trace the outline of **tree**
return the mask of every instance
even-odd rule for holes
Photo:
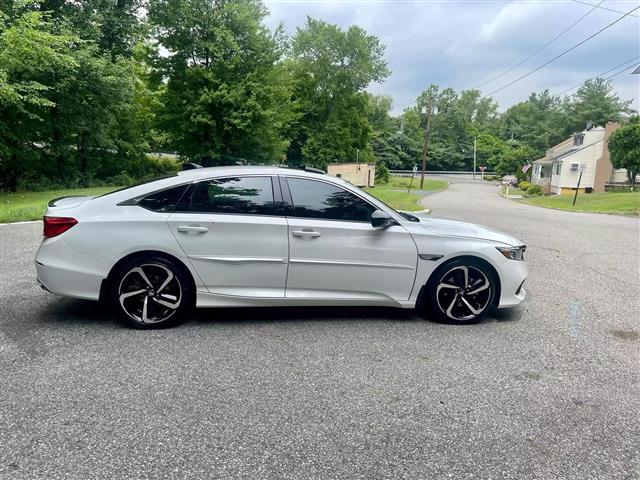
[[[635,185],[637,175],[640,171],[640,117],[636,116],[631,119],[630,124],[619,127],[611,134],[608,140],[608,147],[610,152],[612,164],[616,168],[626,168],[628,180],[632,185]]]
[[[168,57],[157,59],[168,79],[162,100],[164,110],[159,119],[161,127],[168,133],[170,146],[182,154],[196,161],[208,156],[215,162],[274,163],[279,161],[288,144],[282,133],[291,120],[290,83],[287,70],[280,60],[284,47],[280,30],[274,36],[263,23],[268,13],[261,2],[252,0],[237,1],[181,0],[151,0],[149,8],[149,17],[159,41],[169,52]]]
[[[295,84],[294,97],[298,119],[291,131],[292,142],[288,152],[288,161],[292,164],[308,164],[323,167],[334,161],[354,160],[359,150],[360,160],[367,161],[374,157],[370,144],[372,128],[367,116],[370,97],[363,91],[370,83],[384,80],[389,74],[384,57],[384,47],[375,36],[368,35],[360,27],[352,26],[344,30],[323,21],[308,18],[305,27],[298,29],[292,40],[292,61],[290,65]]]
[[[73,185],[86,184],[96,177],[104,178],[123,169],[130,156],[121,149],[121,141],[126,132],[119,128],[132,114],[135,74],[131,61],[120,57],[113,61],[110,54],[102,52],[95,43],[83,40],[55,24],[48,14],[35,11],[26,10],[15,16],[11,25],[0,33],[0,114],[0,154],[2,158],[1,175],[4,188],[14,189],[20,185],[30,187],[60,184]],[[140,155],[140,149],[135,146],[136,155]]]
[[[567,123],[567,117],[559,97],[551,95],[548,90],[538,93],[532,93],[526,101],[514,105],[508,108],[500,119],[499,134],[503,140],[516,140],[521,144],[529,147],[534,150],[533,159],[542,157],[547,149],[563,140],[566,136],[564,131]]]
[[[566,114],[568,118],[563,132],[565,137],[575,132],[584,130],[588,122],[598,125],[603,126],[609,121],[621,121],[625,114],[631,113],[630,105],[631,101],[623,101],[613,91],[611,81],[600,78],[586,80],[571,99],[565,105]]]

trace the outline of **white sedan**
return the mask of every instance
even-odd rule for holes
[[[310,305],[376,305],[418,309],[434,320],[452,323],[477,323],[491,306],[506,307],[518,305],[525,297],[524,283],[528,269],[523,257],[526,246],[510,236],[477,225],[398,212],[353,185],[334,177],[308,171],[268,167],[222,167],[189,169],[172,176],[96,197],[68,197],[52,200],[44,218],[44,238],[35,258],[38,280],[45,290],[64,296],[110,302],[129,325],[145,328],[175,325],[194,307],[220,307]]]

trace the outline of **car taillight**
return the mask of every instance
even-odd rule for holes
[[[68,230],[79,222],[75,219],[70,217],[54,217],[44,216],[43,219],[44,224],[43,227],[43,231],[44,237],[49,238],[59,235]]]

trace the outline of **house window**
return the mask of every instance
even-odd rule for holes
[[[554,164],[555,168],[554,174],[556,175],[560,175],[561,168],[562,162],[558,162]]]
[[[574,146],[578,146],[583,144],[584,138],[584,134],[582,133],[578,134],[575,134],[574,137]]]

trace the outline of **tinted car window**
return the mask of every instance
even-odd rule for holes
[[[138,205],[153,211],[162,212],[173,211],[189,185],[181,185],[179,186],[159,191],[146,196],[138,201]]]
[[[189,197],[180,202],[179,210],[207,213],[248,214],[271,215],[275,213],[272,183],[270,177],[232,177],[199,182]]]
[[[375,207],[353,194],[339,187],[322,182],[296,178],[288,178],[287,180],[292,198],[295,216],[299,217],[354,221],[369,222]]]

